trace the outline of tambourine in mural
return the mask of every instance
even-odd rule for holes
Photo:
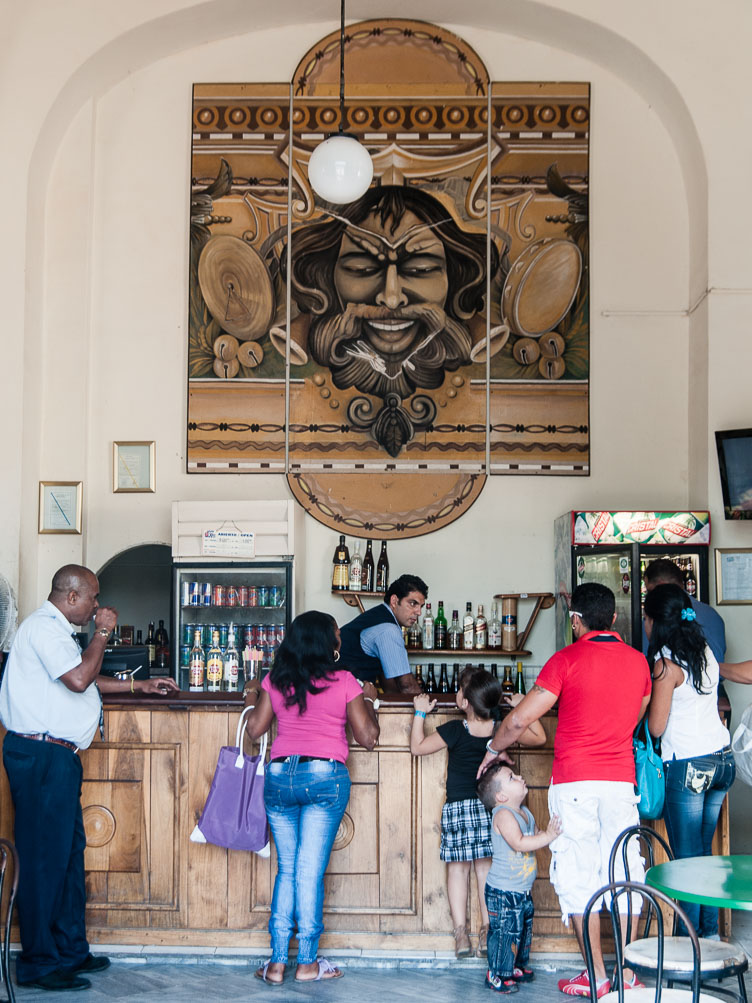
[[[582,255],[576,244],[563,238],[544,238],[534,242],[520,254],[509,271],[501,298],[502,319],[515,333],[524,337],[537,338],[554,329],[567,314],[577,293],[582,272]]]
[[[202,251],[198,266],[198,279],[201,292],[211,314],[226,332],[242,340],[256,339],[267,332],[274,316],[275,302],[272,280],[266,265],[254,248],[240,238],[228,235],[210,237]]]

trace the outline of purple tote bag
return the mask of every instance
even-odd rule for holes
[[[263,856],[269,856],[269,832],[264,803],[264,765],[267,743],[266,734],[261,739],[259,756],[248,756],[243,753],[242,743],[245,732],[245,716],[253,707],[247,707],[239,718],[235,747],[222,747],[209,793],[200,819],[190,836],[191,841],[212,844],[234,850],[254,851]]]

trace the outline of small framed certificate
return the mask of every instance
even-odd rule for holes
[[[38,533],[43,534],[82,534],[82,481],[76,482],[39,482],[39,520]]]
[[[155,441],[150,441],[113,442],[113,492],[120,493],[155,492],[156,479],[155,466]]]
[[[716,605],[731,605],[752,604],[752,548],[746,548],[726,549],[716,548],[715,553],[716,585]]]

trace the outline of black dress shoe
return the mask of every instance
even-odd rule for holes
[[[89,953],[85,959],[81,963],[69,970],[73,974],[83,973],[87,974],[102,971],[110,967],[111,962],[108,957],[101,955],[95,956]]]
[[[57,970],[42,976],[30,982],[18,983],[21,985],[53,991],[68,991],[89,989],[92,986],[89,980],[78,976],[72,972],[65,972],[61,970]]]

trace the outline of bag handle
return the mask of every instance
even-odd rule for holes
[[[255,705],[249,705],[243,711],[239,719],[236,734],[236,747],[238,747],[238,756],[236,760],[235,766],[242,769],[244,751],[243,746],[245,733],[245,719],[246,715],[249,711],[253,710]],[[264,763],[266,757],[267,745],[267,733],[265,732],[261,737],[259,751],[260,757],[259,768],[257,772],[263,773]]]

